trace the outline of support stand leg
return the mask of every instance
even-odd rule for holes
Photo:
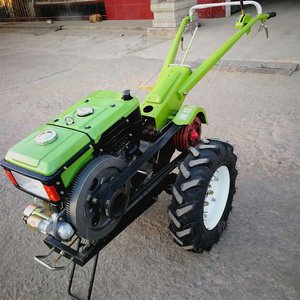
[[[87,300],[90,300],[92,292],[94,281],[96,271],[98,262],[99,252],[95,255],[94,262],[91,277],[90,279],[88,293]],[[80,300],[80,299],[73,295],[71,290],[72,290],[74,276],[76,265],[76,264],[74,261],[73,264],[72,270],[70,276],[70,280],[68,288],[68,293],[71,298],[71,299],[76,300]],[[79,250],[81,242],[81,239],[78,244],[78,248],[77,251]]]

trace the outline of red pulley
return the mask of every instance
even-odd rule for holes
[[[185,152],[189,146],[195,146],[199,141],[201,137],[201,123],[200,118],[196,116],[191,124],[183,126],[176,134],[174,137],[174,142],[175,146],[178,151]]]

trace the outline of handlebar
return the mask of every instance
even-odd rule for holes
[[[240,3],[239,1],[235,1],[233,2],[224,2],[220,3],[202,4],[196,5],[190,8],[189,15],[191,17],[193,16],[194,10],[199,9],[207,8],[212,7],[227,6],[240,5]],[[258,2],[254,1],[243,1],[243,5],[253,5],[256,7],[257,13],[258,14],[262,14],[262,9],[261,5]]]
[[[183,97],[193,88],[222,57],[245,33],[249,34],[251,28],[256,22],[261,21],[266,30],[265,24],[266,20],[276,16],[276,12],[265,13],[267,14],[262,14],[262,9],[259,3],[255,1],[243,1],[243,5],[254,5],[257,11],[257,15],[253,18],[249,14],[243,15],[247,17],[247,22],[242,23],[240,27],[235,26],[240,29],[222,46],[203,63],[191,74],[187,78],[178,89],[178,93]],[[240,2],[236,1],[234,2],[227,2],[207,4],[196,5],[191,8],[188,16],[183,19],[175,37],[164,64],[159,76],[159,80],[161,79],[165,71],[169,65],[174,63],[180,42],[185,29],[185,26],[190,23],[193,19],[193,14],[196,9],[223,6],[240,5]],[[186,55],[183,60],[184,63]],[[197,27],[195,31],[198,29]],[[191,43],[193,39],[192,37]],[[190,44],[188,48],[189,50]]]
[[[269,13],[269,17],[266,19],[269,19],[275,17],[276,17],[277,13],[276,15],[276,12],[267,12],[268,15]]]

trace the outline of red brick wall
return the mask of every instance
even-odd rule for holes
[[[150,9],[150,4],[151,0],[104,0],[105,5],[107,20],[130,20],[149,19],[153,19],[153,13]]]
[[[200,19],[211,18],[216,18],[225,17],[226,15],[226,8],[223,6],[224,7],[207,8],[199,10],[197,10],[198,15]],[[214,3],[223,2],[227,2],[224,0],[198,0],[197,3],[200,4]]]

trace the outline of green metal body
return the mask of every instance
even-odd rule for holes
[[[185,98],[178,93],[178,87],[185,82],[191,73],[190,67],[174,66],[170,65],[164,72],[154,87],[148,95],[141,105],[141,111],[143,116],[148,117],[155,119],[156,128],[159,129],[163,128],[168,122],[171,119],[176,115],[182,104]]]
[[[24,169],[46,176],[50,176],[56,172],[85,147],[90,145],[90,149],[86,151],[61,174],[61,178],[65,186],[69,186],[79,170],[93,158],[93,144],[98,143],[103,133],[119,120],[125,118],[139,106],[139,100],[135,97],[129,101],[123,101],[121,93],[105,91],[97,91],[77,103],[58,116],[53,120],[35,131],[10,149],[5,157],[6,161]],[[187,66],[174,64],[181,38],[186,24],[192,21],[192,17],[184,18],[166,59],[156,84],[141,105],[141,112],[145,119],[149,118],[154,120],[157,130],[161,129],[171,120],[178,125],[186,125],[191,123],[197,114],[203,123],[208,125],[205,111],[202,107],[181,106],[187,94],[207,73],[234,44],[241,38],[244,33],[249,33],[253,24],[260,20],[264,23],[269,14],[255,16],[252,20],[250,15],[246,15],[238,20],[236,26],[241,29],[193,72]],[[54,130],[57,134],[57,139],[48,145],[38,145],[35,140],[36,136],[46,130]],[[93,113],[87,116],[81,117],[77,115],[77,108],[88,107],[93,108]],[[66,121],[74,121],[69,126]]]
[[[92,142],[96,143],[101,139],[101,135],[122,117],[126,117],[139,106],[139,100],[135,97],[129,101],[123,101],[121,93],[105,91],[98,91],[84,98],[48,123],[42,126],[24,139],[12,147],[5,156],[6,161],[23,168],[45,176],[49,176],[53,174],[87,145]],[[62,179],[65,185],[68,186],[76,174],[87,162],[93,158],[92,154],[93,148],[86,152],[65,171],[62,174]],[[35,141],[36,136],[46,130],[54,130],[57,134],[57,139],[52,143],[45,145],[38,145]],[[77,116],[77,109],[88,106],[94,110],[93,114],[83,117]],[[75,123],[67,125],[65,119],[66,116],[72,117]]]
[[[52,125],[44,125],[12,147],[5,156],[6,161],[23,168],[45,176],[52,175],[78,152],[91,141],[89,137],[86,134],[64,128],[51,126]],[[46,130],[52,130],[54,129],[59,137],[52,143],[42,146],[36,144],[35,139],[38,134]]]

